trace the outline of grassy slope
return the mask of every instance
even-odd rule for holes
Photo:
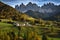
[[[27,19],[28,20],[30,20],[33,17],[31,17],[23,13],[19,12],[19,11],[17,11],[17,10],[6,4],[3,3],[2,2],[0,2],[0,19],[12,19],[12,20],[19,20],[20,21],[23,18],[25,20]],[[34,20],[32,19],[32,20]],[[30,18],[30,19],[29,18]]]
[[[50,40],[60,40],[60,38],[47,38]]]
[[[4,33],[14,31],[16,33],[18,33],[18,31],[17,27],[15,27],[11,24],[4,23],[0,22],[0,35],[3,35]],[[41,32],[39,28],[40,27],[21,27],[21,35],[23,38],[24,34],[27,35],[26,32],[31,33],[29,32],[34,31],[39,34]],[[49,40],[53,39],[54,40],[60,40],[60,38],[48,38]]]
[[[18,32],[18,29],[16,28],[11,24],[4,23],[0,22],[0,35],[4,35],[4,33],[7,33],[13,31],[16,33]]]

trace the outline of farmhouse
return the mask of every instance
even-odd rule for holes
[[[13,25],[16,26],[30,26],[32,25],[27,22],[23,23],[14,22]]]
[[[12,24],[15,26],[20,26],[20,24],[15,22]]]

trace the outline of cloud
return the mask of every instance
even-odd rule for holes
[[[41,6],[42,5],[45,3],[52,2],[54,2],[56,4],[60,4],[60,0],[0,0],[1,1],[5,3],[14,7],[14,6],[18,4],[19,5],[22,3],[27,4],[29,2],[35,3]]]
[[[6,2],[10,2],[14,1],[14,0],[1,0]],[[18,0],[15,0],[16,1]]]
[[[49,1],[60,2],[60,0],[0,0],[3,1],[8,2],[19,1],[36,1],[40,2],[45,1]]]

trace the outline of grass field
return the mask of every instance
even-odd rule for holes
[[[60,40],[60,38],[48,38],[48,40]]]
[[[16,33],[18,32],[18,29],[11,24],[0,22],[0,35],[6,33],[13,31]]]
[[[15,34],[18,33],[18,28],[11,24],[0,22],[0,35],[4,35],[2,34],[7,33],[13,31],[14,31]],[[39,26],[35,27],[21,27],[21,34],[24,36],[23,34],[28,31],[29,31],[29,32],[34,30],[38,33],[40,33],[40,29],[37,27]],[[48,37],[48,40],[60,40],[60,38],[52,38]]]

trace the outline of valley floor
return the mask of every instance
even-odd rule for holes
[[[51,32],[51,28],[50,27],[41,27],[41,26],[37,26],[37,27],[28,27],[28,26],[25,27],[24,25],[23,27],[17,27],[17,26],[15,26],[13,24],[5,23],[5,22],[0,22],[0,38],[1,40],[11,40],[11,39],[17,40],[18,38],[21,37],[20,39],[23,39],[23,40],[26,39],[26,40],[36,40],[37,39],[37,40],[42,40],[43,36],[45,34],[45,36],[47,40],[60,40],[60,37],[58,37],[58,36],[54,37],[55,35],[60,35],[60,33],[58,33],[58,30],[60,30],[60,28],[53,28],[53,32]],[[48,35],[50,35],[50,37]],[[7,37],[7,39],[5,37]],[[56,33],[56,34],[53,33]],[[52,35],[53,34],[53,35]],[[52,36],[52,37],[51,36]],[[12,37],[12,38],[11,38]]]

